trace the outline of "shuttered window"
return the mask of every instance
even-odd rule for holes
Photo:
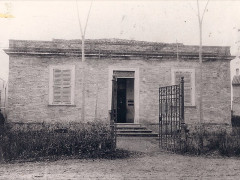
[[[186,106],[194,106],[195,104],[195,70],[193,69],[172,69],[172,83],[175,84],[179,84],[181,80],[181,77],[184,77],[184,101]]]
[[[74,103],[74,80],[75,70],[74,66],[56,66],[50,68],[50,96],[49,100],[51,105],[73,105]]]

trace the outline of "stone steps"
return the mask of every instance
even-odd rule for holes
[[[158,137],[158,135],[157,133],[153,133],[152,131],[148,129],[144,126],[140,124],[128,123],[118,123],[116,124],[117,132],[117,136],[128,137]]]
[[[117,136],[132,137],[158,137],[158,134],[154,133],[117,133]]]
[[[123,133],[152,133],[152,131],[151,130],[143,129],[118,129],[118,131],[116,132]]]
[[[144,130],[147,128],[145,127],[118,127],[117,125],[118,130]]]
[[[119,128],[140,128],[143,126],[141,124],[129,123],[116,123],[116,126]]]

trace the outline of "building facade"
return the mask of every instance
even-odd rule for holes
[[[199,87],[200,75],[200,69],[198,57],[198,46],[188,46],[181,44],[172,44],[112,39],[108,40],[87,40],[85,43],[86,60],[82,63],[81,54],[81,40],[55,40],[49,41],[32,41],[10,40],[9,49],[4,50],[9,56],[8,118],[8,121],[15,122],[45,122],[47,123],[86,122],[98,120],[104,121],[108,121],[108,113],[111,108],[112,96],[112,80],[114,75],[117,79],[118,87],[117,91],[118,97],[118,122],[125,123],[158,123],[159,119],[159,87],[172,85],[179,83],[180,77],[184,76],[185,82],[185,122],[190,125],[194,125],[199,123],[199,90],[202,89],[203,95],[203,115],[205,124],[213,125],[217,124],[222,125],[231,125],[231,94],[230,61],[231,59],[229,47],[215,47],[207,46],[203,47],[203,87]],[[83,98],[85,106],[82,106]]]

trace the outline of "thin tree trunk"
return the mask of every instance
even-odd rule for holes
[[[82,36],[82,108],[81,106],[82,110],[81,117],[82,122],[85,122],[85,84],[86,86],[85,81],[85,38],[83,34]]]
[[[203,70],[202,65],[202,22],[200,22],[199,25],[200,40],[199,51],[199,56],[200,72],[200,82],[199,86],[200,84],[199,92],[200,90],[199,95],[199,107],[200,115],[199,119],[200,125],[200,137],[199,141],[200,149],[200,153],[202,153],[203,147],[203,122],[204,124],[203,119],[203,96],[202,98],[203,90],[202,73],[202,68]]]
[[[95,110],[95,122],[97,120],[98,116],[98,97],[99,89],[99,85],[97,82],[97,88],[96,97]]]
[[[82,51],[82,99],[81,116],[81,121],[84,122],[85,122],[85,87],[86,89],[85,84],[86,86],[85,80],[86,82],[85,77],[85,71],[86,67],[85,58],[85,38],[87,26],[88,22],[91,9],[92,5],[92,0],[91,3],[88,13],[86,23],[84,29],[84,31],[82,28],[79,15],[79,12],[77,0],[76,1],[77,11],[78,19],[80,30],[82,37],[82,49],[81,47]]]
[[[202,126],[203,122],[203,116],[202,101],[202,93],[203,89],[202,76],[202,24],[200,21],[199,26],[200,30],[199,31],[200,39],[199,52],[199,56],[200,72],[200,89],[199,89],[200,91],[199,94],[200,92],[199,97],[199,101],[200,117],[200,126]]]
[[[199,27],[199,60],[200,73],[199,94],[199,109],[200,113],[199,117],[200,129],[200,137],[199,141],[200,145],[200,154],[203,148],[203,136],[202,138],[203,132],[203,123],[204,125],[203,116],[203,95],[202,97],[203,91],[203,85],[202,70],[203,72],[202,64],[203,60],[202,59],[202,52],[203,54],[202,45],[202,30],[203,18],[206,11],[207,5],[208,7],[209,0],[207,2],[204,9],[202,16],[200,15],[199,0],[197,0],[197,4],[198,12],[197,17],[198,15]]]

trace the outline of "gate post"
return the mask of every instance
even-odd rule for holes
[[[112,110],[109,110],[108,116],[110,121],[110,130],[112,145],[111,144],[111,149],[113,152],[116,148],[115,132],[114,122],[112,118],[112,113],[113,115]]]
[[[181,77],[180,85],[181,91],[181,117],[180,115],[181,119],[181,142],[183,142],[183,147],[184,148],[180,147],[182,151],[183,150],[186,151],[187,145],[187,135],[188,131],[187,126],[185,123],[184,114],[184,107],[185,109],[184,104],[184,77]]]
[[[184,117],[184,77],[181,77],[180,85],[181,91],[181,124],[185,124]]]
[[[115,101],[116,93],[116,80],[115,76],[113,76],[112,81],[112,93],[111,110],[109,112],[110,125],[111,131],[112,145],[112,150],[116,150],[117,137],[115,136],[117,136],[116,131],[116,99]]]

